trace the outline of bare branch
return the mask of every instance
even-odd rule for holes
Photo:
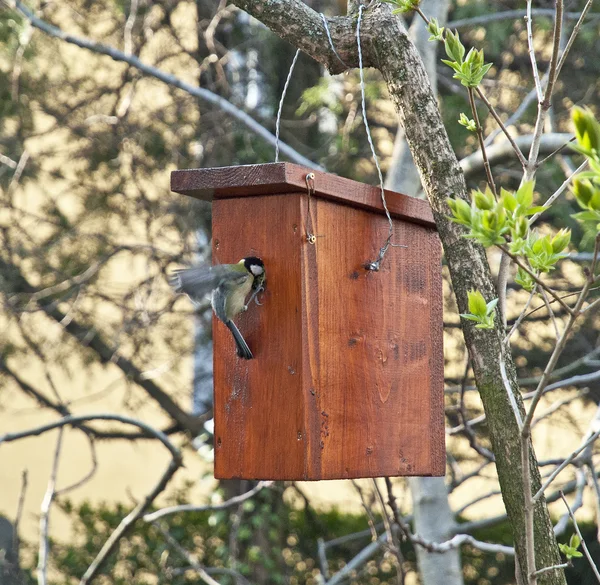
[[[586,168],[588,164],[588,158],[561,184],[561,185],[546,201],[543,205],[547,207],[553,204],[556,199],[560,196],[573,180],[576,176]],[[529,225],[533,225],[533,224],[540,216],[543,212],[538,212],[532,216],[529,220]]]
[[[167,414],[183,428],[196,435],[201,434],[206,417],[197,417],[186,412],[161,388],[155,383],[145,377],[143,372],[138,369],[132,361],[120,355],[115,355],[115,351],[100,337],[99,333],[84,326],[74,319],[71,319],[65,323],[65,314],[56,307],[54,302],[40,307],[48,316],[58,323],[62,323],[65,330],[80,342],[95,351],[98,357],[102,363],[113,363],[130,379],[148,393]],[[37,293],[37,289],[28,282],[15,265],[8,265],[0,258],[0,269],[10,270],[15,280],[15,289],[30,294]]]
[[[556,76],[559,76],[566,59],[584,21],[587,14],[591,7],[593,0],[588,0],[585,5],[578,18],[576,24],[564,49],[562,53],[557,67]]]
[[[200,565],[194,557],[172,537],[170,533],[157,523],[153,524],[163,535],[171,547],[175,549],[181,557],[185,559],[207,585],[220,585],[219,582],[212,578],[206,571],[204,567]]]
[[[191,504],[175,506],[158,510],[150,514],[145,515],[142,519],[146,522],[154,522],[159,519],[169,515],[184,512],[198,512],[223,510],[238,505],[251,498],[261,491],[262,489],[270,487],[274,481],[260,481],[254,488],[244,493],[229,499],[219,504],[207,505],[200,506]]]
[[[61,451],[64,427],[60,427],[56,444],[51,472],[46,492],[41,505],[40,522],[40,542],[37,569],[37,573],[38,585],[46,585],[47,581],[47,567],[49,551],[49,529],[50,511],[55,495],[56,480]]]
[[[544,492],[565,467],[571,463],[585,448],[596,440],[600,434],[600,429],[591,435],[591,436],[587,441],[576,450],[571,453],[551,474],[538,491],[533,497],[533,501],[537,501],[542,496]]]
[[[275,147],[276,140],[274,135],[245,112],[235,106],[229,101],[206,89],[189,84],[177,77],[145,63],[135,56],[124,53],[115,48],[80,37],[69,34],[39,18],[19,0],[14,0],[14,6],[32,25],[50,36],[54,37],[90,51],[108,56],[115,61],[126,63],[145,74],[216,106],[243,124],[267,142]],[[308,167],[320,170],[325,170],[308,159],[283,142],[279,142],[280,150],[293,161]]]
[[[487,148],[487,157],[491,165],[497,164],[514,158],[516,152],[509,141],[504,141]],[[539,146],[539,152],[545,152],[549,153],[559,148],[569,141],[573,136],[572,134],[560,133],[552,133],[542,135]],[[480,150],[464,158],[460,162],[460,166],[467,177],[479,172],[483,171],[483,159]],[[524,150],[531,147],[535,135],[524,135],[513,139],[520,150]]]
[[[587,559],[598,582],[600,583],[600,574],[592,557],[588,549],[580,530],[574,515],[563,493],[561,491],[561,497],[566,507],[573,522],[575,530],[580,539],[582,548]]]
[[[538,68],[533,44],[532,21],[532,0],[527,0],[527,13],[525,18],[526,22],[527,30],[528,50],[532,66],[532,72],[535,84],[535,86],[539,102],[543,101],[543,93],[540,81]]]
[[[551,105],[551,100],[556,80],[558,57],[560,50],[560,40],[562,28],[563,4],[563,0],[556,0],[555,22],[553,34],[553,45],[549,68],[547,75],[547,82],[543,98],[539,103],[537,116],[533,134],[533,140],[530,148],[527,167],[525,168],[524,181],[530,180],[534,177],[537,166],[538,158],[545,120],[549,109]]]
[[[527,17],[527,10],[505,10],[507,11],[493,12],[474,17],[466,18],[448,22],[447,27],[453,29],[458,29],[486,24],[497,21],[504,20],[509,20]],[[531,10],[532,16],[540,16],[553,17],[555,13],[554,9],[548,8],[549,9],[540,8]],[[581,17],[581,12],[565,12],[564,18],[570,20],[577,20]],[[592,18],[599,18],[600,14],[594,13]]]
[[[474,98],[474,90],[470,87],[468,88],[468,96],[471,109],[475,121],[476,131],[479,143],[483,164],[487,179],[488,184],[494,195],[496,195],[496,188],[484,143],[482,130]],[[511,139],[510,143],[513,145],[514,143]],[[521,153],[520,152],[517,148],[517,153]]]
[[[5,434],[0,436],[0,444],[15,441],[26,437],[37,436],[54,429],[70,425],[75,426],[79,423],[94,420],[112,420],[135,426],[155,436],[171,453],[172,458],[167,468],[153,489],[121,522],[117,528],[107,540],[94,560],[84,574],[80,581],[80,585],[87,585],[95,576],[107,558],[112,552],[120,539],[130,530],[134,523],[152,503],[165,488],[175,473],[182,465],[182,460],[180,452],[162,432],[141,421],[128,417],[120,415],[99,413],[86,415],[65,417],[58,421],[23,431]]]
[[[28,472],[25,468],[22,472],[21,485],[15,519],[13,526],[14,530],[13,535],[13,552],[16,559],[18,555],[19,535],[19,527],[24,507],[25,498],[28,485]]]
[[[511,145],[523,167],[528,163],[516,142],[511,136],[496,110],[479,87],[477,87],[476,91],[481,100],[483,101],[498,124],[500,129],[505,135],[508,141]],[[488,145],[488,140],[479,143],[483,153],[484,147]]]

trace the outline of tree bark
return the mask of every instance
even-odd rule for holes
[[[399,116],[425,191],[432,207],[448,264],[460,312],[467,312],[467,291],[478,288],[488,301],[497,296],[484,248],[463,236],[463,228],[449,221],[446,197],[467,198],[464,176],[451,146],[422,61],[401,21],[392,15],[389,5],[377,4],[364,12],[361,27],[364,65],[378,68],[382,73]],[[529,572],[560,563],[560,557],[546,503],[542,497],[535,507],[535,533],[536,567],[526,567],[524,518],[523,477],[520,455],[519,431],[502,379],[500,360],[504,363],[512,391],[522,411],[523,404],[516,380],[515,366],[510,355],[503,355],[503,332],[499,318],[495,330],[479,330],[469,323],[463,325],[464,336],[487,418],[503,498],[512,530],[524,583]],[[341,64],[331,49],[320,16],[298,0],[234,0],[235,4],[260,20],[280,36],[303,50],[335,72],[339,72]],[[356,17],[343,17],[329,20],[333,43],[344,61],[352,67],[357,63],[355,35]],[[564,572],[558,570],[541,574],[537,579],[540,584],[565,585]],[[530,463],[534,492],[540,485],[539,469],[530,443]]]
[[[443,477],[412,477],[408,479],[413,507],[413,530],[427,540],[434,542],[442,542],[451,538],[456,532],[456,522],[448,500],[448,491]],[[460,585],[464,583],[459,549],[452,549],[442,554],[429,552],[418,546],[416,552],[420,580],[423,585]],[[414,163],[403,129],[400,125],[396,135],[391,165],[386,177],[386,188],[414,196],[424,196],[418,171]],[[433,91],[437,96],[437,58],[438,44],[428,41],[430,34],[424,21],[419,17],[415,17],[409,29],[409,36],[422,58]],[[441,27],[445,25],[448,7],[448,0],[423,0],[420,7],[430,18],[435,16]]]

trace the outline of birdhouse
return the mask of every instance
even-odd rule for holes
[[[173,171],[172,191],[212,202],[213,262],[228,264],[253,255],[265,261],[266,291],[235,320],[255,357],[251,360],[238,359],[230,333],[222,322],[213,319],[214,362],[215,478],[311,480],[388,476],[432,476],[445,474],[443,380],[441,248],[429,203],[387,190],[386,199],[393,224],[393,242],[407,247],[390,247],[378,271],[367,270],[366,263],[376,259],[390,229],[378,188],[289,163]]]

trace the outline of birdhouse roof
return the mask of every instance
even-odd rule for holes
[[[287,162],[253,165],[246,165],[198,169],[177,170],[171,173],[171,189],[176,192],[206,201],[225,198],[307,192],[306,178],[307,174],[314,173],[314,196],[374,212],[385,213],[382,201],[380,188]],[[426,201],[385,189],[386,201],[391,216],[435,229],[435,224],[430,205]]]

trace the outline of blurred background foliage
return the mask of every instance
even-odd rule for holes
[[[57,369],[69,376],[77,369],[110,368],[123,356],[142,374],[164,368],[157,385],[182,405],[190,403],[190,372],[181,368],[181,357],[193,353],[191,309],[175,301],[164,280],[168,269],[207,255],[210,236],[210,206],[169,192],[169,174],[173,169],[272,162],[275,149],[217,107],[140,73],[137,69],[44,35],[4,3],[0,9],[0,293],[3,307],[0,352],[0,408],[9,404],[14,392],[27,392],[33,401],[55,410],[62,404],[53,382]],[[35,3],[35,13],[64,30],[137,55],[143,61],[221,96],[274,132],[277,106],[295,50],[226,1],[73,0]],[[314,510],[281,497],[285,487],[262,494],[235,512],[178,516],[169,521],[169,532],[207,567],[233,569],[257,582],[317,584],[316,542],[367,529],[367,519],[338,510]],[[290,82],[282,116],[281,139],[332,173],[375,184],[377,176],[363,127],[357,71],[333,77],[302,54]],[[495,12],[522,9],[522,2],[452,1],[448,20],[458,25],[464,46],[482,48],[494,66],[482,85],[503,119],[514,113],[532,88],[524,18],[489,19]],[[102,583],[193,583],[200,579],[171,548],[156,527],[140,524],[103,572]],[[557,87],[548,131],[570,132],[570,108],[575,104],[588,105],[598,114],[600,89],[599,16],[586,19]],[[77,528],[74,543],[52,542],[52,583],[73,583],[126,512],[128,506],[74,505],[60,503]],[[366,71],[367,110],[373,138],[385,172],[389,168],[398,121],[380,75]],[[461,111],[468,112],[467,96],[442,63],[438,67],[439,101],[448,132],[459,159],[477,150],[476,138],[456,122]],[[538,312],[515,339],[520,377],[538,376],[552,348],[553,331],[546,315]],[[466,584],[510,584],[514,571],[509,561],[466,548],[463,555]],[[446,303],[447,386],[451,389],[461,382],[465,355],[449,285]],[[571,197],[563,197],[543,219],[555,228],[571,227],[575,250],[591,252],[592,240],[569,216],[577,209]],[[539,169],[536,190],[543,201],[579,161],[566,150]],[[389,553],[380,552],[351,576],[350,583],[380,584],[397,582]],[[558,366],[564,366],[598,346],[598,316],[589,314]],[[549,11],[535,16],[537,62],[544,71],[548,65],[552,2],[537,2]],[[554,276],[554,287],[566,294],[577,291],[584,277],[578,261],[566,261]],[[368,543],[369,535],[331,549],[328,559],[332,574]],[[123,371],[123,404],[132,411],[149,398],[134,376]],[[493,166],[498,185],[515,190],[521,177],[517,161],[508,159]],[[448,442],[455,463],[478,461],[466,438],[456,433]],[[346,13],[338,0],[307,0],[307,4],[329,16]],[[36,561],[36,545],[22,543],[23,566],[30,582]],[[535,119],[535,99],[514,127],[521,135],[531,132]],[[35,367],[45,374],[38,386],[28,391],[21,374]],[[447,392],[448,424],[458,426],[457,392]],[[478,537],[509,543],[506,527],[501,524]],[[509,317],[519,314],[523,293],[511,291]],[[497,127],[482,106],[479,112],[487,134]],[[482,413],[478,400],[466,402],[469,419]],[[483,169],[467,178],[471,187],[483,185]],[[578,562],[569,582],[587,583]],[[600,401],[598,382],[592,384],[585,400]],[[479,442],[488,446],[485,423],[475,427]],[[568,13],[578,13],[584,1],[566,1]],[[566,410],[557,424],[578,427]],[[405,544],[406,566],[414,568],[414,552]],[[102,352],[89,340],[100,339],[110,351]],[[591,367],[581,363],[571,374],[589,372]],[[218,578],[224,584],[234,580],[224,572]],[[185,491],[172,497],[185,502]]]

